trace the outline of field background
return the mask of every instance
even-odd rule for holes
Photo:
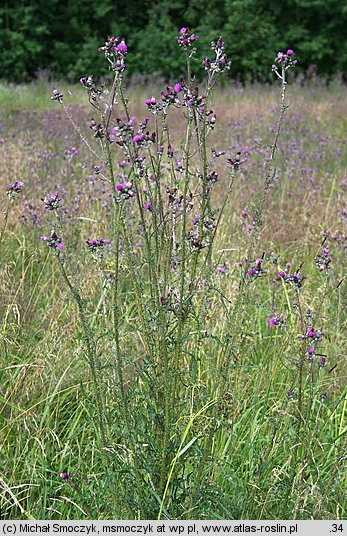
[[[328,84],[318,79],[294,82],[289,87],[289,106],[280,138],[278,172],[266,204],[257,255],[278,255],[280,268],[290,263],[308,276],[302,292],[302,306],[313,311],[316,325],[325,333],[321,349],[328,361],[308,387],[313,393],[311,423],[306,435],[309,457],[295,488],[291,484],[291,468],[297,437],[289,432],[293,414],[293,403],[286,395],[292,384],[296,332],[288,328],[274,335],[268,324],[274,304],[276,266],[268,269],[272,274],[254,288],[245,325],[239,327],[245,335],[226,406],[220,409],[221,423],[211,454],[220,464],[204,482],[197,505],[189,512],[184,489],[176,497],[180,517],[279,519],[288,517],[343,519],[345,515],[346,411],[345,334],[346,288],[343,279],[345,268],[347,160],[346,145],[347,89],[338,76]],[[83,343],[75,307],[48,250],[39,237],[50,232],[49,216],[41,200],[48,193],[61,192],[68,210],[69,256],[74,276],[94,311],[100,296],[93,291],[98,272],[85,251],[85,240],[93,236],[109,236],[110,191],[92,172],[93,159],[57,104],[50,102],[50,86],[42,81],[26,85],[0,85],[0,205],[5,207],[7,183],[22,179],[26,186],[11,208],[7,231],[1,247],[0,288],[1,347],[0,384],[0,506],[1,519],[54,519],[111,518],[117,515],[130,516],[131,504],[116,510],[110,498],[104,470],[100,460],[94,409],[90,395],[90,376],[80,348]],[[225,159],[239,151],[249,159],[240,170],[218,235],[214,258],[216,265],[229,261],[230,268],[218,278],[226,297],[235,297],[238,275],[237,262],[245,256],[252,222],[249,214],[260,187],[267,146],[272,140],[280,89],[276,86],[227,84],[213,96],[218,125],[207,142],[227,155],[218,161],[219,180],[212,200],[217,207],[222,203],[226,184]],[[85,135],[89,137],[87,121],[91,114],[80,87],[58,86],[64,92],[69,110]],[[132,288],[125,289],[123,311],[123,344],[129,359],[136,356]],[[159,91],[156,85],[129,87],[132,114],[140,118],[147,116],[144,100]],[[314,262],[326,233],[331,253],[331,269],[320,273]],[[209,314],[211,332],[216,335],[223,329],[218,302],[213,302]],[[182,137],[180,112],[172,117],[174,143]],[[279,313],[296,295],[288,293],[275,300]],[[180,478],[183,483],[192,479],[187,464]],[[112,383],[105,382],[108,402],[112,404]],[[73,477],[66,483],[57,475],[65,470]],[[207,425],[205,421],[197,425],[202,436]],[[130,387],[135,373],[128,369]],[[328,397],[322,404],[321,393],[326,392]],[[205,349],[207,358],[213,345]]]

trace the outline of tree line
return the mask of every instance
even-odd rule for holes
[[[27,82],[46,72],[57,78],[65,78],[72,82],[91,73],[98,75],[105,74],[104,56],[97,51],[109,34],[125,37],[129,52],[127,59],[127,74],[172,79],[182,74],[184,62],[175,39],[180,26],[189,26],[199,37],[198,45],[201,55],[208,54],[210,41],[223,35],[228,55],[232,62],[231,76],[242,80],[267,79],[271,70],[271,60],[279,50],[294,49],[299,60],[299,71],[305,71],[311,65],[315,65],[320,76],[330,76],[338,71],[347,72],[347,42],[345,35],[347,24],[347,4],[345,0],[241,0],[52,0],[3,0],[0,7],[0,78],[15,82]]]

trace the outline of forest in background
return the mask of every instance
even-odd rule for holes
[[[298,72],[304,72],[314,64],[318,75],[328,77],[337,72],[347,73],[347,45],[345,34],[347,23],[347,2],[339,0],[215,0],[143,0],[49,0],[8,0],[1,3],[0,12],[0,78],[12,82],[28,82],[38,77],[65,78],[72,82],[91,72],[96,75],[105,74],[104,56],[97,51],[109,34],[124,37],[128,45],[127,76],[143,75],[147,79],[154,76],[168,79],[180,76],[184,71],[184,59],[173,37],[181,26],[190,26],[199,37],[199,49],[202,54],[207,53],[210,41],[221,35],[226,39],[228,55],[233,63],[230,75],[243,81],[256,80],[267,80],[266,73],[270,76],[269,60],[278,50],[293,49],[299,59]]]

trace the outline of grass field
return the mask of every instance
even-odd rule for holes
[[[330,87],[318,81],[289,84],[287,109],[279,140],[276,172],[263,200],[265,168],[274,134],[280,97],[280,87],[226,85],[214,93],[213,106],[218,121],[206,138],[209,167],[219,174],[211,196],[213,222],[227,195],[230,179],[226,160],[240,153],[245,162],[236,169],[232,189],[214,239],[213,249],[203,262],[185,243],[185,232],[177,237],[178,256],[188,255],[184,269],[182,259],[166,273],[166,234],[156,236],[153,207],[140,217],[134,199],[125,200],[123,216],[114,212],[112,187],[103,178],[105,163],[90,152],[57,102],[50,102],[51,88],[43,83],[20,87],[0,85],[0,204],[8,214],[1,242],[0,291],[0,519],[14,519],[181,519],[346,519],[346,286],[345,282],[347,157],[346,144],[347,88],[336,80]],[[88,123],[94,114],[81,87],[63,88],[67,109],[96,153],[100,151]],[[143,101],[160,93],[160,88],[129,87],[130,113],[140,121],[149,114]],[[169,111],[170,140],[178,160],[184,150],[185,130],[182,110]],[[63,233],[64,251],[48,247],[43,239],[54,227]],[[165,198],[171,162],[167,160],[160,175],[165,218],[172,214]],[[113,145],[117,182],[125,179],[124,155]],[[187,273],[196,286],[196,294],[182,305],[182,291]],[[14,181],[24,181],[24,187],[8,206],[6,191]],[[45,196],[59,192],[59,210],[45,209]],[[193,195],[194,206],[188,216],[185,231],[193,230],[198,201]],[[199,161],[192,150],[192,189],[197,183]],[[102,237],[109,242],[88,251],[86,241]],[[156,252],[154,275],[145,237]],[[285,276],[296,273],[307,277],[299,286]],[[113,279],[117,278],[116,303],[111,301]],[[212,159],[210,146],[226,154]],[[140,188],[144,198],[152,187],[150,182]],[[125,121],[120,105],[114,115]],[[119,238],[117,225],[123,225],[123,235]],[[156,128],[151,116],[149,130]]]

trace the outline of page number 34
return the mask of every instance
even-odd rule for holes
[[[339,525],[335,523],[336,524],[332,524],[332,527],[330,531],[332,533],[343,532],[343,526],[344,525],[340,524]]]

